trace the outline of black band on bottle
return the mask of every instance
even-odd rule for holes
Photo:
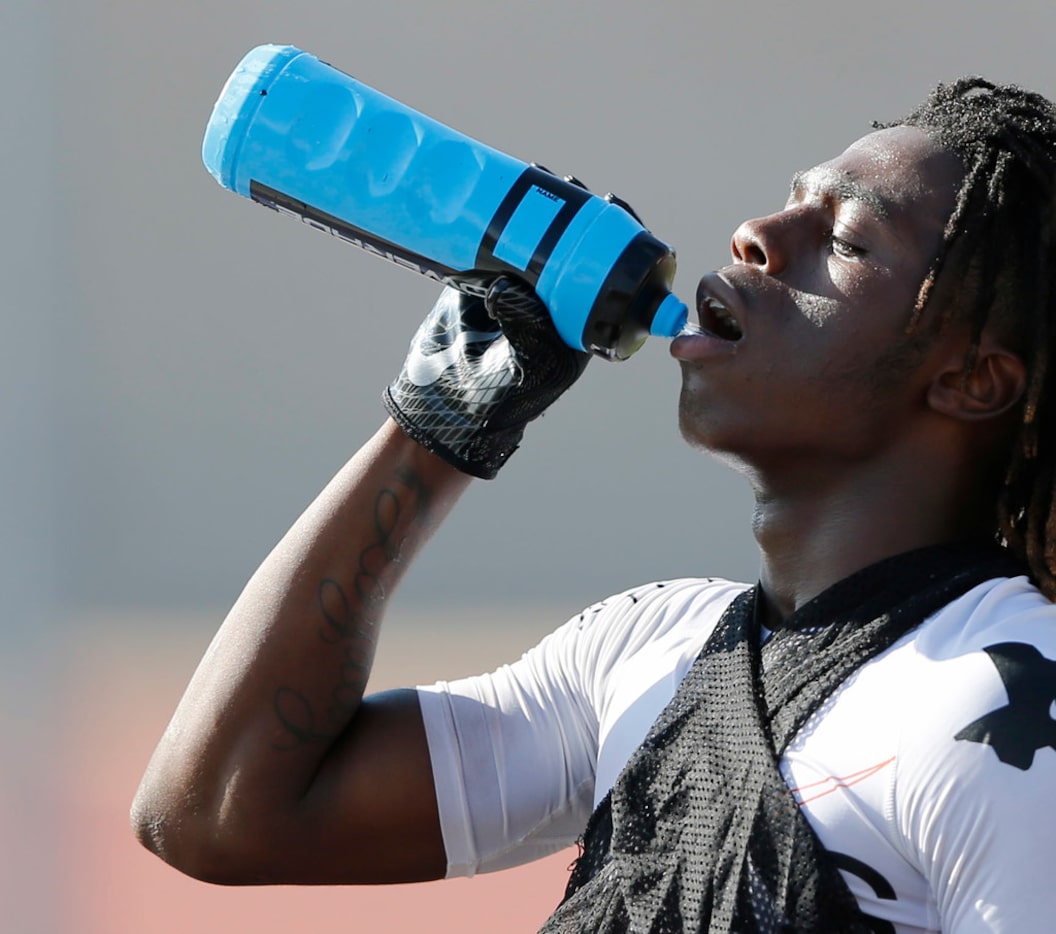
[[[529,166],[512,185],[490,221],[478,250],[475,266],[479,269],[508,270],[509,265],[496,257],[494,252],[507,225],[526,196],[534,188],[562,201],[562,205],[540,238],[526,267],[516,271],[534,287],[542,271],[561,237],[579,210],[594,195],[536,166]]]

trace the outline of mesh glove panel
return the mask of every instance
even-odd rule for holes
[[[503,277],[494,282],[483,297],[446,288],[414,337],[402,370],[383,397],[388,412],[407,435],[460,471],[491,480],[519,445],[526,424],[543,413],[582,373],[591,355],[568,348],[556,333],[547,310],[529,285]]]

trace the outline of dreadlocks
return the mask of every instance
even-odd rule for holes
[[[965,363],[966,374],[974,367],[979,338],[988,323],[1016,334],[1028,368],[1028,384],[1018,431],[1007,465],[997,506],[996,535],[1016,557],[1026,562],[1042,592],[1056,601],[1056,386],[1051,386],[1050,344],[1056,333],[1056,199],[1056,106],[1041,95],[1013,86],[997,86],[980,78],[970,77],[937,87],[920,107],[893,125],[917,126],[960,157],[967,170],[939,249],[920,288],[910,327],[915,330],[940,279],[956,283],[942,321],[964,314],[972,329],[972,348]]]

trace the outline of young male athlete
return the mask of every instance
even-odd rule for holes
[[[554,338],[546,317],[517,283],[500,281],[484,301],[446,291],[413,341],[408,363],[385,396],[391,418],[329,485],[256,572],[209,648],[150,764],[132,810],[141,841],[184,872],[219,883],[364,883],[429,879],[508,867],[582,839],[583,851],[547,931],[720,931],[1045,932],[1056,923],[1056,577],[1055,445],[1050,326],[1056,324],[1056,109],[1041,96],[965,79],[939,88],[908,118],[863,137],[834,159],[795,175],[786,207],[735,231],[730,264],[699,282],[698,325],[671,343],[683,375],[679,422],[686,440],[739,469],[753,487],[761,567],[756,587],[708,578],[651,583],[610,598],[572,619],[516,663],[492,675],[363,697],[386,597],[473,476],[493,477],[520,441],[522,429],[578,377],[586,360]],[[418,379],[422,357],[447,361],[440,378]],[[699,528],[708,535],[708,504],[701,496]]]

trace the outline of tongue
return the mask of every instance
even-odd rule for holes
[[[719,321],[715,332],[723,339],[732,342],[736,342],[741,338],[742,334],[740,330],[735,323],[729,320],[724,319]]]
[[[714,315],[709,315],[703,328],[711,335],[721,340],[729,342],[736,342],[742,335],[740,330],[732,320]]]

